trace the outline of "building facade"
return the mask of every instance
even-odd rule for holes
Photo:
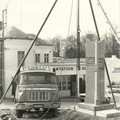
[[[5,28],[4,41],[4,76],[3,87],[3,91],[5,92],[10,84],[13,76],[15,75],[16,71],[18,68],[23,58],[24,58],[34,39],[34,35],[27,34],[21,31],[15,27],[13,26]],[[53,49],[52,45],[49,44],[39,38],[37,40],[30,51],[24,63],[22,64],[27,66],[30,65],[36,65],[38,63],[42,62],[46,63],[49,62],[53,62]],[[11,89],[12,89],[11,87],[6,96],[6,98],[12,97],[11,96]]]
[[[117,58],[116,55],[112,55],[112,57],[110,58],[105,58],[108,70],[109,76],[112,84],[114,82],[116,84],[120,84],[120,59]],[[105,70],[105,83],[107,87],[109,84],[108,80],[108,76],[107,75]]]
[[[55,68],[57,77],[57,82],[59,87],[60,93],[60,97],[75,96],[77,96],[78,93],[84,93],[85,91],[85,79],[86,67],[85,58],[82,58],[80,61],[80,71],[77,71],[77,68],[76,59],[62,59],[52,63],[46,63],[47,66],[51,66]],[[43,65],[45,63],[39,63],[41,64],[37,64],[39,65]]]

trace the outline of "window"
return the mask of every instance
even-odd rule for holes
[[[71,88],[71,83],[70,76],[61,76],[63,77],[57,76],[57,83],[60,91],[61,90],[70,90]]]
[[[18,51],[18,66],[19,66],[25,55],[25,52],[23,51]],[[21,64],[24,65],[24,64],[25,63]]]
[[[27,72],[25,73],[24,73],[20,75],[20,79],[19,83],[22,85],[31,84],[58,84],[56,82],[56,78],[55,74],[51,73],[47,73],[33,72],[29,72],[31,73]]]
[[[40,54],[35,54],[35,61],[36,63],[40,63]]]
[[[49,62],[49,54],[44,54],[44,62],[47,62],[45,63]]]

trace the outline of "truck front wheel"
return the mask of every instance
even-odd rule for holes
[[[17,118],[22,118],[23,114],[25,111],[23,110],[16,110],[16,114]]]
[[[57,109],[55,108],[56,109],[51,109],[52,115],[53,117],[57,117]]]

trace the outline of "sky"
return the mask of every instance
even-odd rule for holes
[[[6,7],[7,9],[7,25],[10,26],[14,26],[26,33],[32,33],[36,35],[38,32],[46,17],[52,6],[55,1],[56,0],[0,0],[0,12],[1,10],[0,20],[2,20],[2,12]],[[52,38],[59,35],[60,36],[64,38],[67,38],[69,34],[70,35],[72,34],[76,35],[77,25],[77,0],[58,0],[52,12],[42,30],[40,34],[39,33],[39,37],[43,39],[47,39]],[[80,18],[79,22],[81,31],[80,35],[83,35],[90,31],[91,32],[96,33],[95,27],[89,3],[89,0],[79,0],[80,4]],[[101,3],[109,19],[113,25],[118,26],[118,30],[116,31],[120,32],[120,27],[119,29],[120,23],[120,1],[118,0],[99,0]],[[107,31],[109,31],[110,26],[109,26],[105,17],[101,9],[97,4],[97,0],[91,0],[98,28],[100,35],[104,34]],[[69,26],[69,22],[70,24],[71,22],[70,27]],[[70,18],[70,13],[71,15],[71,19]],[[71,10],[72,10],[72,14],[71,14]]]

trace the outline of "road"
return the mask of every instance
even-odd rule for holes
[[[11,99],[7,99],[3,100],[3,101],[1,105],[0,104],[0,109],[10,109],[8,108],[12,109],[15,109],[14,105],[14,101]],[[72,106],[77,105],[78,102],[79,104],[79,101],[71,100],[72,101],[68,100],[69,101],[65,100],[62,100],[61,105],[60,109],[61,108],[62,109],[66,109],[71,107]],[[120,93],[114,93],[115,98],[117,107],[120,107]],[[113,103],[113,100],[110,102]]]
[[[11,99],[7,99],[3,100],[2,104],[0,106],[0,113],[1,115],[2,109],[6,109],[6,112],[8,108],[9,109],[14,110],[15,109],[14,105],[14,101]],[[73,101],[69,100],[68,101],[66,100],[62,100],[60,109],[63,109],[61,110],[66,109],[70,109],[72,107],[73,109],[72,105],[73,106],[77,105],[80,101],[71,100]],[[120,109],[120,94],[116,93],[114,93],[116,102],[116,106]],[[113,103],[113,100],[110,102]],[[25,119],[24,118],[24,120],[25,120]]]

